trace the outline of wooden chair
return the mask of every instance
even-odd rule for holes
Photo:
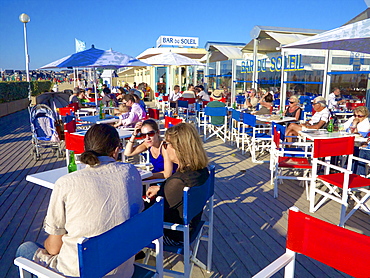
[[[84,278],[97,277],[102,277],[129,259],[146,246],[154,242],[156,250],[156,265],[155,272],[148,269],[146,265],[135,263],[135,271],[133,277],[163,277],[163,199],[161,198],[152,206],[143,212],[136,215],[123,223],[100,235],[89,238],[80,238],[77,245],[80,277]],[[27,271],[40,277],[51,277],[60,278],[64,276],[53,271],[23,257],[19,257],[14,260],[14,264],[18,266],[22,278]]]
[[[296,253],[301,254],[309,257],[354,277],[369,277],[370,269],[370,237],[345,229],[303,213],[299,211],[296,207],[289,208],[287,237],[286,244],[286,252],[272,263],[252,277],[255,278],[263,278],[270,277],[279,271],[280,269],[285,268],[285,277],[293,278],[296,258]]]

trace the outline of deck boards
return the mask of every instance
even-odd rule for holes
[[[210,163],[216,165],[215,204],[214,210],[215,216],[214,251],[212,272],[208,273],[198,268],[194,268],[193,277],[250,277],[279,256],[285,251],[285,241],[287,222],[287,209],[292,206],[296,206],[304,212],[309,214],[309,204],[306,198],[305,188],[300,186],[297,181],[285,181],[279,187],[279,198],[273,199],[273,189],[270,183],[270,172],[268,164],[254,164],[248,155],[243,155],[234,146],[217,139],[211,139],[204,144],[210,158]],[[51,191],[26,181],[25,177],[29,174],[64,166],[65,158],[57,158],[49,149],[42,149],[42,160],[35,162],[30,155],[31,137],[27,109],[13,114],[0,118],[0,277],[18,277],[16,269],[13,265],[14,254],[20,243],[30,240],[42,243],[46,237],[41,227],[46,213]],[[296,267],[297,277],[347,277],[347,276],[327,266],[303,256],[298,256]],[[369,217],[358,210],[346,223],[347,228],[370,236]],[[312,215],[337,225],[339,221],[339,203],[329,202]],[[200,248],[200,259],[205,260],[205,247],[203,243]],[[170,256],[166,263],[175,264],[176,269],[178,258]],[[279,272],[275,277],[282,277],[284,272]]]

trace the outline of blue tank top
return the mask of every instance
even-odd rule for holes
[[[153,169],[152,172],[155,173],[159,172],[164,171],[164,159],[161,153],[160,153],[158,157],[156,158],[153,157],[150,148],[149,151],[149,162],[153,165]]]
[[[152,173],[156,173],[159,172],[164,171],[164,159],[161,153],[160,153],[158,157],[156,158],[153,157],[151,151],[150,152],[151,147],[149,150],[149,161],[153,166]],[[177,171],[178,166],[177,164],[173,164],[173,173]]]

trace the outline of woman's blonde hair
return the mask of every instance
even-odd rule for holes
[[[294,102],[299,104],[299,100],[297,96],[293,95],[288,99],[290,100],[291,98]]]
[[[366,106],[359,106],[355,108],[353,112],[359,112],[363,114],[367,117],[369,116],[369,111]]]
[[[202,169],[208,166],[208,158],[203,146],[201,139],[196,129],[193,125],[186,123],[181,123],[170,128],[166,132],[165,137],[167,142],[171,143],[176,153],[179,163],[178,171],[183,172],[187,170],[191,170],[193,171]]]

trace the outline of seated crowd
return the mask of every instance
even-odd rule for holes
[[[192,124],[181,123],[167,129],[163,140],[160,135],[158,124],[153,119],[146,119],[145,107],[141,104],[143,97],[139,90],[128,88],[122,89],[122,94],[117,97],[105,86],[102,100],[107,107],[113,102],[115,107],[121,101],[116,111],[119,115],[119,121],[113,126],[103,124],[93,125],[87,132],[84,138],[84,151],[81,156],[81,162],[88,166],[84,169],[65,175],[55,183],[44,224],[44,228],[48,236],[43,245],[32,242],[26,242],[19,246],[16,256],[22,256],[48,267],[64,275],[75,277],[79,276],[77,241],[80,237],[90,237],[99,235],[124,222],[151,205],[155,196],[164,196],[164,221],[183,224],[183,187],[199,186],[205,183],[209,176],[207,155],[198,132]],[[117,161],[121,148],[120,139],[116,128],[133,128],[132,135],[125,146],[124,155],[129,157],[145,153],[149,154],[149,162],[153,165],[152,178],[162,178],[167,180],[162,184],[150,186],[145,194],[152,202],[144,205],[142,194],[143,189],[140,174],[132,164]],[[312,106],[315,112],[311,119],[304,123],[291,123],[286,128],[287,141],[291,140],[291,136],[297,136],[300,131],[325,128],[331,116],[325,99],[320,96],[313,99]],[[203,86],[190,86],[182,94],[177,84],[170,94],[169,101],[176,109],[178,100],[191,98],[209,102],[208,107],[223,107],[227,104],[218,100],[229,97],[227,90],[214,90],[211,96],[205,92]],[[251,88],[245,95],[244,108],[257,115],[272,114],[274,96],[273,92],[258,92]],[[361,134],[366,138],[370,129],[369,112],[365,106],[354,108],[354,115],[343,124],[348,132]],[[301,120],[302,109],[297,96],[291,95],[283,115]],[[131,277],[134,270],[134,256],[110,273],[114,277]],[[184,240],[182,232],[164,229],[164,244],[174,246],[182,244]],[[85,98],[84,91],[76,90],[69,100],[73,103]],[[201,221],[201,213],[192,220],[191,230]],[[139,136],[143,139],[142,143],[136,144]],[[260,109],[255,111],[259,104]]]

